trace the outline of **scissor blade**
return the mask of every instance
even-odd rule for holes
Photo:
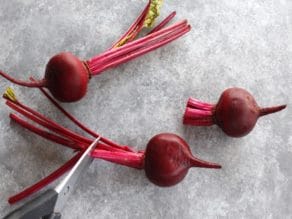
[[[55,190],[58,194],[58,198],[56,203],[54,212],[60,212],[67,200],[70,195],[75,189],[75,187],[77,184],[78,179],[80,179],[82,175],[85,171],[89,167],[93,160],[93,158],[89,154],[93,151],[100,139],[100,137],[99,137],[95,139],[95,140],[86,150],[82,155],[80,158],[67,175],[60,183],[55,189]]]

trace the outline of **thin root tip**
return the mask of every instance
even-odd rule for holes
[[[260,116],[262,116],[277,112],[282,110],[286,108],[288,106],[285,104],[283,105],[282,105],[270,107],[261,108],[260,111]]]
[[[16,201],[14,199],[10,198],[6,201],[11,205],[14,204]]]
[[[285,105],[280,105],[279,108],[279,110],[282,110],[286,108],[287,106],[287,104],[283,104]]]
[[[195,158],[194,158],[191,160],[192,166],[202,168],[206,168],[221,169],[222,166],[221,165],[216,163],[210,162]]]
[[[215,163],[205,162],[207,163],[203,163],[197,167],[209,168],[216,169],[220,169],[223,167],[219,164]]]
[[[216,164],[212,167],[216,169],[221,169],[223,167],[219,164]]]

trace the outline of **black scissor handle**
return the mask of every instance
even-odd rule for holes
[[[49,189],[35,198],[26,203],[22,206],[13,211],[4,217],[3,219],[39,219],[44,217],[47,218],[53,218],[48,215],[54,215],[53,213],[56,202],[58,197],[58,193],[53,189]],[[60,215],[55,215],[59,216],[60,219]],[[57,218],[59,217],[54,217]]]
[[[50,215],[46,215],[48,216],[43,217],[43,219],[61,219],[61,214],[59,213],[53,213]]]

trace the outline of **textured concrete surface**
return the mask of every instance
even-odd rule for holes
[[[142,150],[152,136],[161,132],[174,132],[185,138],[196,156],[224,165],[222,170],[192,169],[182,183],[172,188],[159,188],[149,182],[143,172],[97,160],[93,164],[82,180],[81,185],[69,200],[63,212],[64,218],[211,218],[219,217],[238,218],[292,218],[292,159],[291,112],[292,64],[291,48],[292,2],[288,0],[226,0],[220,1],[210,0],[165,1],[160,19],[175,9],[178,14],[176,20],[187,18],[193,28],[189,34],[164,48],[111,70],[91,80],[88,94],[81,102],[62,105],[91,128],[120,143],[130,145]],[[0,4],[0,68],[19,78],[26,79],[31,75],[41,78],[48,58],[61,51],[70,51],[82,58],[88,58],[108,48],[129,25],[144,6],[147,1],[133,0],[110,0],[106,1],[86,0],[51,1],[47,0],[2,0]],[[43,139],[25,130],[9,120],[8,116],[10,111],[1,100],[0,108],[0,217],[16,207],[7,205],[7,197],[39,180],[58,167],[72,156],[71,151]],[[260,119],[251,134],[241,139],[228,138],[217,128],[185,127],[180,123],[187,97],[192,96],[214,103],[224,89],[232,86],[240,86],[252,92],[261,106],[288,103],[288,110]],[[20,99],[34,108],[74,130],[79,130],[64,118],[38,91],[13,85]],[[0,93],[12,84],[0,78]]]

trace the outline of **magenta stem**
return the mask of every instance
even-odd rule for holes
[[[45,87],[46,85],[46,81],[44,79],[42,80],[37,81],[33,82],[27,82],[15,79],[16,78],[13,78],[6,73],[0,70],[0,75],[8,80],[13,83],[16,84],[23,86],[30,87]]]
[[[287,105],[279,105],[281,106],[276,106],[270,107],[260,108],[260,116],[262,116],[277,112],[282,110],[285,109]]]
[[[123,152],[111,152],[104,150],[96,150],[92,152],[91,156],[96,158],[100,158],[104,160],[110,161],[114,161],[114,163],[131,167],[139,169],[143,169],[144,167],[144,153]]]
[[[10,116],[10,118],[23,127],[38,135],[39,135],[46,139],[50,140],[54,142],[70,148],[75,149],[80,149],[79,145],[77,145],[74,141],[66,139],[41,129],[34,126],[22,119],[20,117],[15,114],[12,113],[8,116]]]
[[[87,61],[87,63],[91,66],[96,62],[102,60],[102,58],[105,58],[111,55],[111,56],[115,55],[116,56],[127,54],[128,52],[140,47],[144,45],[144,43],[160,35],[171,32],[172,30],[182,26],[186,26],[187,25],[187,21],[185,20],[180,22],[179,22],[167,28],[165,28],[161,30],[151,34],[143,37],[134,41],[128,43],[122,46],[105,52],[94,57]]]
[[[90,70],[94,75],[98,74],[107,69],[126,62],[144,54],[160,47],[180,37],[186,33],[190,31],[191,27],[189,25],[185,25],[180,28],[178,28],[169,33],[163,34],[157,38],[154,39],[159,41],[152,43],[154,44],[146,45],[137,51],[136,51],[131,54],[126,55],[122,53],[125,51],[118,51],[123,54],[117,58],[118,59],[114,59],[105,64],[105,60],[103,60],[103,63],[99,63],[99,60],[95,60],[95,62],[90,62],[88,63]],[[135,46],[140,47],[141,45],[140,44],[136,45],[134,44],[132,48],[127,46],[132,43],[130,43],[125,45],[126,48],[130,50]],[[116,53],[111,57],[109,58],[114,58],[118,53]],[[133,44],[134,43],[139,40],[135,40],[137,41],[133,41]],[[158,33],[160,31],[153,33],[154,34]],[[119,47],[123,49],[124,49],[124,45],[123,47]],[[145,37],[151,36],[152,34]],[[150,39],[148,40],[154,40],[152,39],[148,38]]]
[[[190,97],[187,102],[187,104],[183,118],[183,124],[187,125],[200,126],[210,126],[214,124],[214,120],[213,119],[216,105],[200,101],[194,98]]]
[[[112,57],[113,55],[118,56],[126,54],[131,51],[144,45],[145,42],[150,39],[150,40],[162,34],[168,33],[172,31],[174,29],[181,26],[185,26],[187,25],[187,21],[186,20],[179,22],[169,27],[156,32],[149,35],[128,43],[122,46],[105,52],[94,57],[87,61],[87,65],[88,63],[91,67],[95,62],[100,61],[104,58],[110,56]]]
[[[176,13],[175,11],[173,12],[169,15],[161,22],[154,28],[148,33],[148,35],[151,34],[160,30],[165,26],[175,17]]]
[[[158,40],[152,44],[146,45],[143,44],[143,48],[138,45],[137,44],[138,49],[134,51],[123,51],[120,52],[127,52],[127,54],[125,54],[119,55],[118,53],[103,60],[102,63],[98,64],[96,63],[91,69],[91,71],[95,72],[96,74],[100,73],[109,68],[114,67],[119,64],[121,64],[133,59],[144,54],[162,46],[176,39],[184,34],[190,30],[188,26],[185,26],[175,30],[175,32],[165,33],[166,37],[163,35],[159,36],[156,38],[150,39],[154,41]],[[132,50],[132,48],[129,48],[129,50]]]
[[[209,111],[214,109],[215,108],[215,104],[212,104],[200,101],[194,98],[191,97],[188,99],[187,106],[188,107],[196,109],[204,110]]]
[[[38,117],[37,114],[33,114],[21,108],[21,106],[14,103],[10,101],[7,101],[6,104],[10,107],[16,111],[20,113],[24,116],[30,119],[40,125],[48,129],[66,137],[71,139],[72,140],[81,144],[87,143],[87,144],[91,142],[91,140],[76,133],[75,133],[68,129],[59,125],[51,120],[43,120],[43,118],[42,117]]]
[[[195,109],[188,107],[187,106],[183,117],[183,124],[187,125],[202,126],[210,126],[214,124],[213,119],[213,115],[212,111],[208,111]]]

